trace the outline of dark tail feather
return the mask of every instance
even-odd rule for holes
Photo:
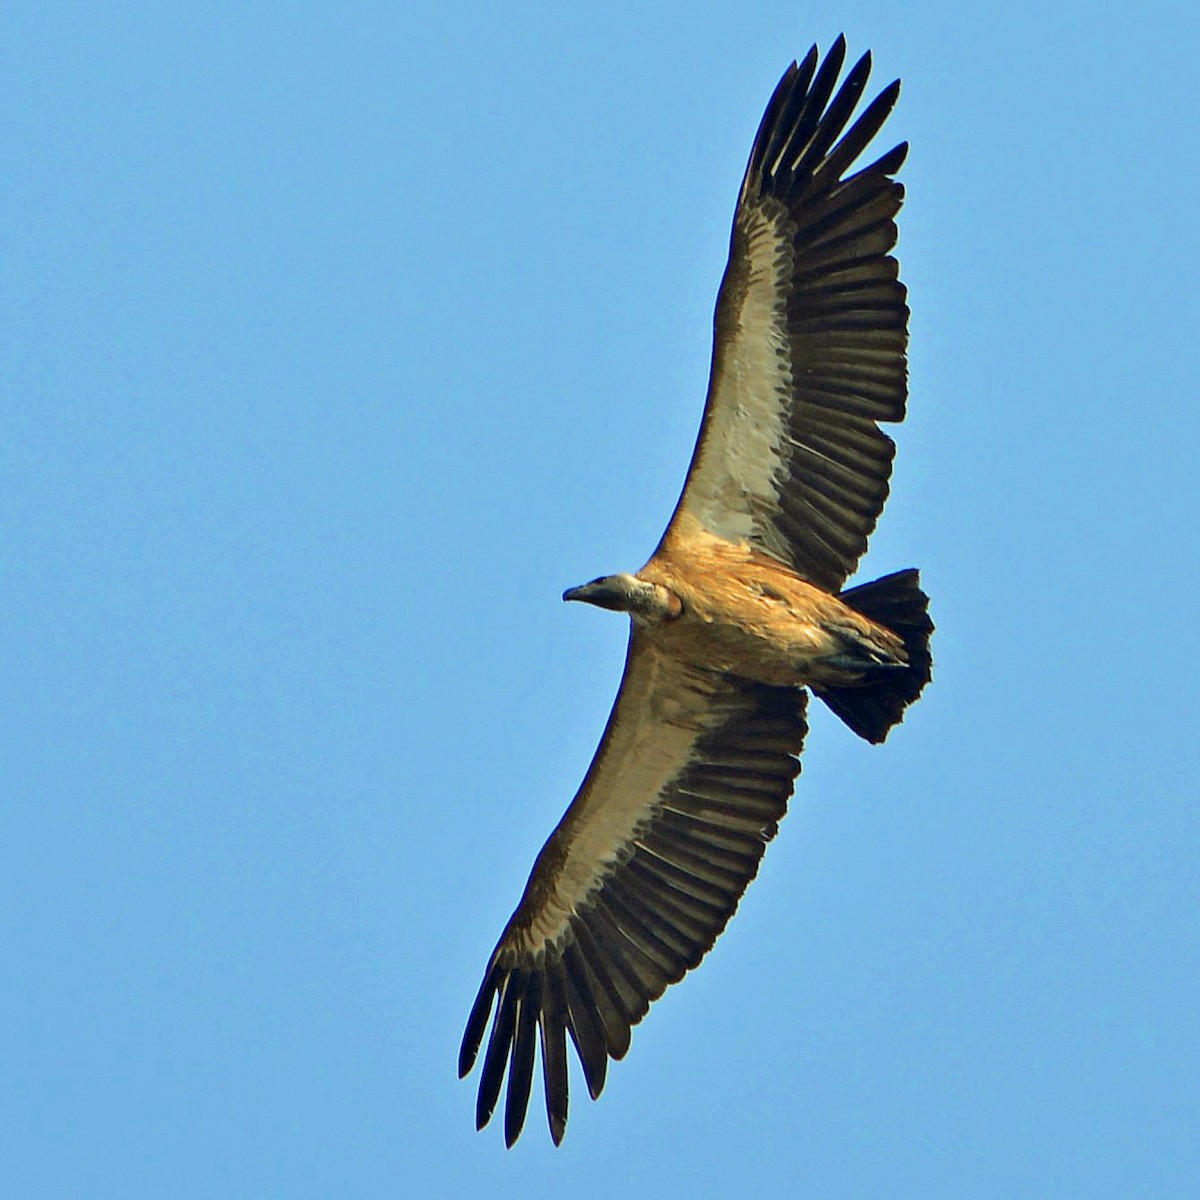
[[[931,677],[932,660],[929,645],[934,626],[928,614],[928,598],[919,586],[919,572],[915,569],[906,569],[842,592],[839,597],[852,609],[893,631],[902,639],[909,660],[906,667],[881,667],[856,686],[813,688],[814,693],[857,734],[872,743],[882,743],[891,728],[902,720],[905,708],[915,700]]]

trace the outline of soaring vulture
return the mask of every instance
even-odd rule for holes
[[[844,591],[886,499],[894,445],[876,423],[902,421],[906,402],[907,299],[892,252],[904,189],[894,178],[906,155],[906,143],[850,172],[896,103],[900,83],[891,83],[850,123],[869,76],[870,55],[862,56],[837,87],[846,49],[840,37],[820,64],[816,47],[784,73],[761,120],[738,197],[728,262],[716,303],[711,375],[701,429],[681,497],[656,551],[638,573],[605,576],[563,595],[631,615],[631,631],[623,680],[604,734],[581,788],[536,860],[521,900],[492,954],[464,1032],[459,1075],[471,1071],[491,1020],[477,1100],[477,1127],[490,1120],[506,1075],[505,1140],[511,1147],[523,1127],[539,1045],[550,1133],[556,1145],[563,1136],[568,1112],[568,1034],[593,1099],[603,1089],[608,1058],[621,1059],[651,1002],[702,960],[730,919],[786,809],[805,736],[807,687],[867,742],[880,743],[931,678],[929,603],[912,568]]]

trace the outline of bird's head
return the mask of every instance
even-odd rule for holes
[[[598,578],[586,584],[566,590],[563,594],[564,601],[582,601],[610,610],[628,612],[632,617],[650,621],[668,620],[679,616],[682,610],[682,603],[675,594],[663,586],[641,580],[630,574],[621,573]]]

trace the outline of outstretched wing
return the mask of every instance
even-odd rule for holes
[[[549,1125],[555,1144],[564,1136],[568,1103],[566,1036],[574,1042],[592,1098],[601,1094],[608,1058],[621,1059],[630,1046],[630,1031],[665,988],[699,963],[731,917],[787,807],[806,730],[804,691],[770,687],[677,663],[633,632],[624,675],[606,730],[582,787],[536,860],[524,894],[493,953],[468,1021],[459,1059],[460,1076],[472,1070],[494,1007],[478,1094],[477,1127],[491,1119],[507,1071],[505,1138],[510,1147],[522,1129],[532,1084],[536,1042],[540,1043]]]
[[[801,65],[788,68],[770,100],[754,143],[736,208],[729,259],[715,310],[713,360],[704,418],[685,486],[665,538],[685,533],[690,522],[733,542],[750,542],[825,590],[837,591],[854,569],[886,499],[894,446],[876,423],[904,419],[908,309],[892,251],[904,189],[893,178],[908,150],[902,143],[853,175],[846,173],[884,123],[900,93],[898,81],[883,90],[846,131],[870,73],[870,54],[859,59],[834,95],[846,48],[840,37],[818,69],[815,45]]]

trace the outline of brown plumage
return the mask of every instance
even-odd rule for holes
[[[931,623],[915,569],[844,591],[887,496],[894,446],[876,422],[903,420],[906,397],[907,304],[892,251],[903,190],[894,177],[906,154],[903,143],[853,174],[847,173],[895,106],[899,83],[886,87],[847,128],[871,70],[869,54],[855,64],[835,92],[846,49],[840,38],[819,66],[816,47],[784,73],[758,130],[738,200],[727,267],[715,310],[712,372],[701,430],[680,501],[655,553],[637,574],[606,576],[564,594],[632,617],[625,674],[607,727],[582,787],[536,860],[523,896],[491,957],[463,1037],[459,1074],[471,1070],[492,1019],[477,1101],[477,1126],[489,1121],[506,1078],[505,1139],[511,1147],[524,1123],[539,1045],[548,1118],[555,1143],[564,1135],[568,1098],[567,1037],[574,1045],[592,1098],[603,1089],[608,1059],[624,1057],[633,1027],[665,988],[698,964],[730,919],[787,807],[804,742],[807,687],[867,741],[881,742],[929,680]]]

